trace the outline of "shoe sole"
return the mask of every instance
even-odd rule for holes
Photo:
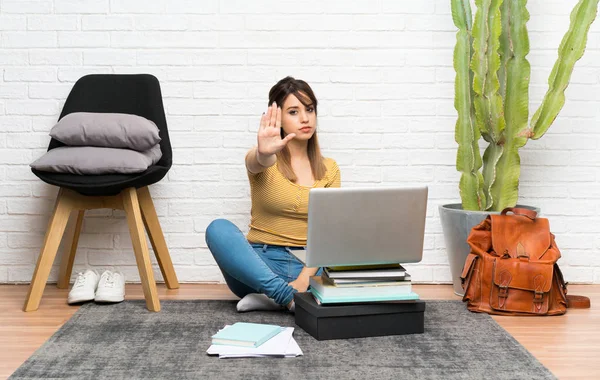
[[[124,296],[120,295],[99,295],[101,296],[96,296],[94,299],[95,302],[104,303],[109,303],[120,302],[124,301]]]
[[[67,302],[69,304],[73,304],[91,301],[94,300],[94,296],[92,295],[88,295],[86,296],[68,297]]]

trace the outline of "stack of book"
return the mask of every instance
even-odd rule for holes
[[[412,291],[410,276],[400,264],[384,264],[382,265],[370,265],[335,267],[325,267],[321,276],[314,276],[310,278],[310,291],[318,304],[339,304],[418,300],[420,296]]]
[[[212,344],[206,352],[210,355],[219,355],[219,358],[262,357],[295,357],[303,354],[300,348],[292,336],[294,328],[273,325],[254,323],[238,322],[231,325],[227,325],[222,329],[212,336]]]

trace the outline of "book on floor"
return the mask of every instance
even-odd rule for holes
[[[250,347],[258,347],[281,332],[285,328],[275,325],[262,324],[254,323],[238,322],[221,330],[216,334],[212,336],[212,345],[226,345]]]
[[[282,327],[282,331],[258,347],[250,347],[223,345],[211,345],[206,351],[208,355],[217,355],[221,358],[263,357],[291,358],[303,355],[302,351],[293,337],[294,327]],[[227,325],[224,328],[225,330],[231,326]]]

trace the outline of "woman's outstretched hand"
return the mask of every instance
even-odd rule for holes
[[[295,133],[291,133],[283,139],[281,137],[281,108],[277,107],[276,103],[274,102],[268,109],[267,113],[262,115],[257,137],[258,143],[258,153],[265,156],[269,156],[277,153],[283,149],[287,144],[291,140],[297,135]]]

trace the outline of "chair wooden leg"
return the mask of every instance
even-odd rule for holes
[[[169,289],[174,289],[179,288],[179,284],[165,240],[151,196],[148,187],[144,187],[137,190],[137,192],[144,224],[159,265],[161,271],[166,284]]]
[[[52,215],[51,216],[45,236],[44,243],[41,249],[23,309],[25,311],[32,311],[37,310],[59,246],[71,211],[72,206],[69,197],[65,195],[62,187],[58,194]]]
[[[151,311],[160,311],[160,305],[157,293],[157,290],[152,268],[145,236],[143,223],[137,193],[135,188],[129,188],[122,191],[123,204],[126,214],[130,232],[134,251],[146,302],[147,308]]]
[[[77,248],[79,238],[82,226],[85,210],[73,211],[72,214],[77,213],[76,220],[73,225],[73,229],[67,228],[66,235],[71,239],[66,246],[68,251],[64,253],[61,259],[59,278],[57,285],[58,288],[63,289],[67,289],[69,286],[72,270]]]

